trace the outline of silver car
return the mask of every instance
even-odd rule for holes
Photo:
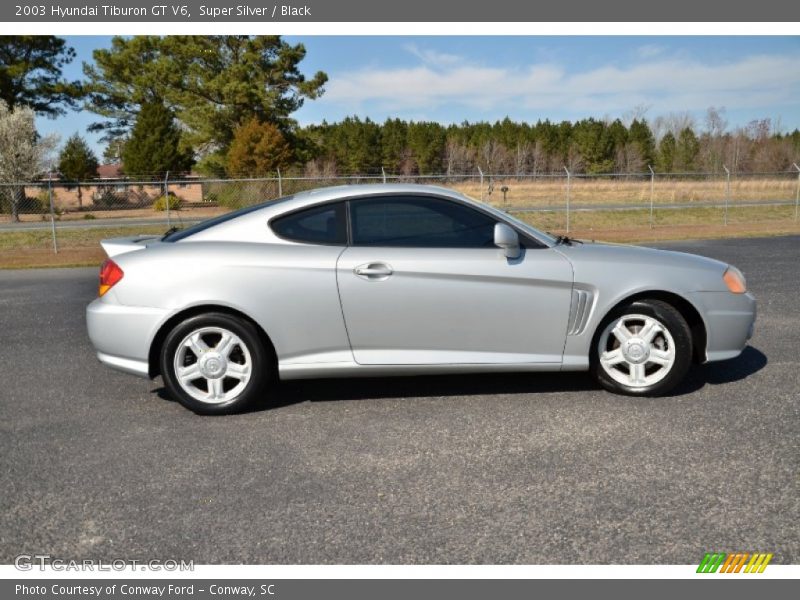
[[[322,188],[239,210],[160,237],[119,238],[101,242],[109,257],[100,270],[100,296],[87,307],[88,332],[100,362],[150,379],[161,375],[168,392],[191,410],[206,414],[230,413],[276,393],[270,381],[308,378],[473,372],[589,371],[601,386],[616,393],[660,396],[682,381],[692,363],[730,359],[739,355],[753,332],[757,304],[736,267],[695,255],[628,246],[584,242],[545,234],[503,212],[444,188],[413,185],[371,185]]]

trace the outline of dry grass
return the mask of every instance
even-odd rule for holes
[[[794,220],[794,208],[789,206],[767,206],[763,207],[739,207],[730,209],[728,213],[728,225],[724,224],[723,210],[715,208],[665,209],[655,211],[652,229],[648,210],[576,211],[571,214],[569,234],[577,238],[627,243],[647,241],[736,237],[750,237],[764,235],[800,234],[800,221]],[[515,214],[515,216],[539,229],[560,234],[566,233],[566,213],[538,212]]]
[[[153,210],[152,208],[132,208],[128,209],[104,210],[77,212],[65,212],[57,218],[57,222],[71,222],[87,220],[87,216],[91,220],[113,219],[117,220],[134,219],[162,219],[166,224],[166,213]],[[183,208],[179,211],[172,211],[171,216],[173,221],[188,220],[200,220],[212,217],[226,212],[230,209],[214,206],[202,207]],[[24,222],[50,222],[49,214],[22,214],[19,219]],[[0,223],[9,223],[11,218],[6,214],[0,214]]]
[[[654,185],[655,217],[652,228],[648,209],[571,211],[569,234],[582,238],[620,242],[635,242],[693,238],[736,237],[800,233],[800,226],[794,218],[794,206],[731,207],[728,213],[728,225],[723,225],[723,209],[693,206],[697,202],[723,201],[726,193],[725,182],[718,179],[670,180],[659,178]],[[59,253],[53,254],[50,229],[34,230],[0,231],[0,268],[19,268],[57,266],[98,265],[105,256],[99,245],[101,239],[144,233],[162,233],[167,225],[141,226],[125,225],[125,219],[167,217],[149,208],[92,212],[95,220],[108,219],[108,226],[82,229],[63,228],[58,231]],[[626,178],[575,178],[571,185],[572,206],[608,204],[647,205],[650,198],[650,181],[646,177]],[[562,178],[537,179],[493,181],[492,194],[484,196],[484,200],[501,208],[518,207],[564,208],[566,179]],[[797,193],[797,178],[754,177],[731,181],[731,196],[734,201],[794,200]],[[566,233],[566,212],[515,213],[519,217],[540,229],[557,233]],[[225,212],[224,207],[191,207],[173,215],[176,222],[203,219]],[[478,180],[448,185],[475,198],[482,197]],[[87,213],[65,213],[60,221],[81,221]],[[658,209],[658,204],[686,203],[686,209]],[[42,215],[23,215],[24,221],[41,221]],[[503,201],[501,188],[508,185],[507,200]]]
[[[794,219],[794,208],[790,206],[732,207],[728,215],[728,225],[723,225],[723,213],[721,209],[696,207],[677,210],[664,209],[655,211],[654,227],[650,228],[649,211],[640,209],[607,211],[576,211],[571,214],[569,234],[578,238],[627,243],[665,240],[800,234],[800,223]],[[101,239],[139,234],[161,234],[166,227],[160,225],[143,227],[115,227],[82,229],[63,229],[58,232],[59,252],[54,255],[50,230],[0,232],[0,268],[21,268],[99,265],[105,256],[99,244]],[[540,229],[557,233],[566,233],[566,214],[562,212],[517,213],[516,216]]]
[[[165,226],[148,227],[119,227],[80,229],[64,229],[57,232],[59,252],[54,254],[50,230],[23,230],[10,232],[4,231],[0,232],[0,268],[25,268],[99,265],[106,256],[99,243],[102,239],[140,234],[154,234],[163,233]]]
[[[497,206],[531,207],[552,206],[564,206],[566,199],[566,178],[545,178],[534,180],[495,180],[490,194],[485,192],[490,188],[486,183],[483,200]],[[573,178],[570,187],[571,202],[576,205],[609,204],[648,204],[650,200],[650,179],[633,176],[629,179],[617,178],[587,179],[583,178]],[[724,201],[726,194],[726,182],[720,179],[672,180],[657,178],[653,187],[654,204],[688,203]],[[790,201],[795,199],[798,183],[796,176],[783,179],[771,178],[752,178],[731,181],[731,201]],[[464,183],[456,183],[447,185],[474,198],[481,198],[481,188],[478,180]],[[508,187],[505,202],[501,189],[504,185]]]

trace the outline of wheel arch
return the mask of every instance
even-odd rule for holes
[[[620,307],[633,302],[645,300],[660,300],[674,307],[686,321],[689,326],[692,337],[693,354],[692,359],[694,363],[702,363],[706,361],[707,338],[707,328],[706,324],[697,308],[686,298],[676,293],[663,290],[644,290],[624,297],[609,308],[598,322],[597,327],[593,335],[591,348],[594,348],[597,338],[609,316]]]
[[[151,379],[161,374],[159,357],[165,340],[170,331],[180,322],[192,317],[212,312],[225,314],[245,320],[252,324],[257,330],[259,337],[275,367],[273,371],[277,375],[277,354],[273,343],[266,331],[253,318],[241,311],[228,306],[216,304],[204,304],[186,308],[169,317],[158,329],[149,348],[148,357],[148,374]]]

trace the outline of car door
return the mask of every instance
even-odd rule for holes
[[[349,201],[350,244],[337,259],[337,280],[345,323],[356,363],[367,365],[559,363],[562,359],[571,296],[572,270],[568,261],[557,251],[529,242],[518,259],[508,259],[493,243],[495,217],[452,199],[418,195],[389,195]]]

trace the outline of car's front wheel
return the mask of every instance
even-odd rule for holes
[[[600,326],[594,340],[590,358],[590,368],[597,381],[605,388],[613,392],[631,395],[658,396],[668,392],[684,379],[691,365],[692,349],[691,330],[680,312],[668,303],[658,300],[642,300],[631,303],[612,312]]]
[[[168,392],[189,409],[200,414],[225,414],[239,412],[250,405],[261,396],[269,377],[270,362],[254,325],[246,320],[222,313],[210,313],[191,317],[174,327],[167,336],[162,347],[160,362],[162,376]]]

